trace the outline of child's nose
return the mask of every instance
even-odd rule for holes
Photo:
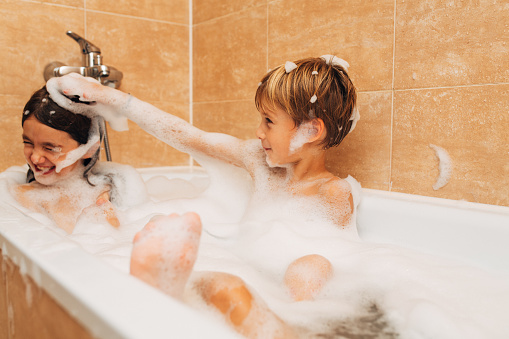
[[[46,159],[43,154],[39,153],[41,152],[34,151],[31,156],[31,159],[32,163],[36,164],[43,163]]]
[[[265,138],[265,134],[262,128],[262,125],[260,124],[256,131],[256,135],[258,137],[256,138],[263,139]]]

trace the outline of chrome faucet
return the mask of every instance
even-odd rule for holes
[[[68,31],[67,35],[73,39],[79,44],[82,54],[82,67],[71,66],[67,66],[60,62],[52,62],[45,67],[44,74],[45,81],[52,77],[59,77],[71,73],[78,73],[84,76],[92,77],[97,79],[104,85],[115,88],[119,88],[124,74],[111,66],[102,65],[101,49],[72,31]]]
[[[124,74],[113,67],[102,64],[102,58],[100,49],[89,41],[88,41],[72,31],[67,31],[67,35],[76,41],[80,46],[82,54],[82,67],[73,66],[69,66],[57,61],[49,63],[44,70],[44,78],[47,82],[51,77],[60,77],[70,73],[77,73],[87,77],[91,77],[96,79],[104,85],[115,88],[119,88]],[[102,121],[104,133],[104,149],[108,161],[111,161],[111,155],[106,127],[104,121]]]

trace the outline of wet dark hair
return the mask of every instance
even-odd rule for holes
[[[51,99],[45,85],[33,94],[24,107],[22,117],[22,127],[28,118],[33,117],[43,124],[57,130],[63,131],[67,133],[76,141],[80,144],[86,144],[88,140],[92,123],[91,119],[83,115],[73,113],[59,106]],[[85,170],[83,175],[91,185],[93,185],[88,179],[88,174],[99,158],[100,148],[94,154],[90,159],[83,159]],[[35,180],[33,172],[30,168],[27,173],[27,183]],[[101,138],[103,134],[100,130]]]

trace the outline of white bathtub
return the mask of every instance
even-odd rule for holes
[[[17,265],[22,274],[27,274],[90,333],[92,337],[108,339],[121,338],[233,338],[237,336],[228,329],[198,312],[164,295],[125,273],[115,269],[98,258],[88,253],[78,245],[33,218],[19,226],[19,216],[21,212],[5,203],[0,208],[2,215],[0,222],[0,246],[3,256]],[[490,270],[509,273],[509,246],[505,243],[509,238],[509,208],[364,189],[357,220],[360,235],[364,240],[396,244],[461,260]],[[206,173],[198,169],[177,167],[173,168],[140,169],[145,179],[162,173],[172,178],[199,181],[206,178]],[[9,322],[16,309],[8,311]]]

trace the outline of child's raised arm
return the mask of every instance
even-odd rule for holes
[[[208,133],[197,128],[182,119],[161,110],[128,94],[103,85],[91,78],[86,78],[76,74],[70,74],[63,77],[53,78],[48,81],[47,87],[52,99],[59,105],[74,112],[90,116],[98,115],[109,121],[112,128],[118,130],[127,130],[126,118],[134,122],[147,132],[178,150],[191,154],[204,154],[235,165],[245,168],[246,148],[253,144],[228,135],[216,133]]]

